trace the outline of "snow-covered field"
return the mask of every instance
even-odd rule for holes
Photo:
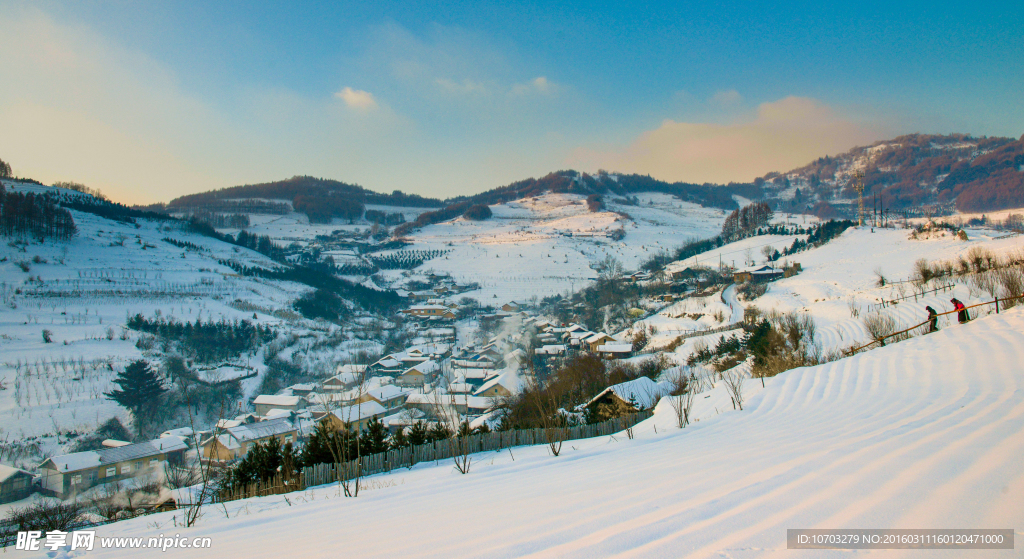
[[[785,261],[801,263],[802,271],[798,275],[770,283],[766,294],[750,302],[736,302],[734,288],[725,291],[725,303],[721,294],[678,302],[639,322],[659,329],[652,345],[662,346],[678,334],[714,327],[742,319],[742,306],[755,306],[764,311],[805,313],[813,317],[817,330],[817,341],[825,351],[844,348],[870,340],[863,323],[863,317],[876,312],[893,317],[898,325],[908,327],[924,321],[929,304],[940,313],[952,310],[951,298],[956,297],[968,305],[993,300],[990,296],[959,281],[951,290],[913,297],[914,290],[909,283],[892,283],[910,280],[917,260],[924,259],[930,262],[956,259],[978,246],[1001,256],[1024,249],[1024,237],[984,229],[967,229],[968,241],[957,240],[950,234],[913,240],[908,230],[852,228],[826,245],[785,257]],[[760,246],[781,247],[792,243],[792,237],[768,235],[748,238],[702,254],[696,260],[703,265],[717,266],[720,256],[727,265],[735,255],[741,262],[750,253],[761,264]],[[695,340],[691,339],[677,349],[676,355],[681,359],[690,354]],[[694,265],[694,258],[668,265],[667,271],[681,270]],[[908,297],[897,305],[879,308],[879,302]],[[889,284],[879,288],[876,270],[882,272]],[[942,317],[939,323],[940,328],[950,323],[950,317]],[[726,318],[722,322],[712,318],[717,311]],[[706,340],[713,346],[721,335],[716,335]],[[984,313],[993,312],[995,307],[973,311]]]
[[[593,268],[609,256],[618,260],[628,270],[635,270],[641,262],[660,251],[673,249],[690,239],[710,237],[720,232],[726,212],[705,208],[661,194],[640,194],[637,206],[608,203],[608,211],[589,212],[584,196],[569,194],[548,194],[542,196],[491,206],[493,217],[483,221],[455,220],[426,227],[410,236],[415,243],[404,250],[448,250],[446,255],[425,262],[418,272],[444,272],[463,283],[478,282],[482,289],[464,294],[487,305],[575,291],[584,287],[599,274]],[[617,242],[607,236],[620,228],[626,236]],[[384,274],[398,280],[402,271],[389,271]],[[613,212],[624,212],[628,218]]]
[[[310,288],[297,284],[238,277],[231,268],[219,264],[217,260],[233,260],[248,266],[276,267],[274,263],[258,253],[183,231],[177,224],[138,219],[138,226],[107,220],[88,213],[72,211],[79,232],[70,242],[5,242],[0,247],[0,382],[0,440],[38,442],[47,454],[68,443],[67,434],[90,432],[109,417],[126,415],[124,410],[104,396],[117,369],[144,355],[136,346],[138,334],[130,331],[122,337],[126,317],[140,313],[149,318],[161,317],[185,322],[254,319],[262,325],[281,325],[283,320],[268,311],[290,307],[290,302]],[[162,239],[167,238],[190,243],[200,248],[180,248]],[[243,388],[252,391],[259,379],[244,380]],[[43,330],[50,331],[52,343],[44,343]]]
[[[196,527],[174,528],[173,512],[99,527],[98,536],[154,536],[161,533],[212,537],[212,549],[188,551],[189,556],[503,557],[849,557],[849,551],[794,552],[786,549],[787,528],[1014,528],[1019,539],[1024,518],[1024,384],[1019,365],[1024,357],[1024,309],[1016,309],[825,365],[788,371],[765,382],[747,380],[744,411],[732,410],[721,384],[697,400],[699,421],[679,430],[665,400],[630,440],[624,435],[568,443],[561,456],[551,457],[544,446],[475,455],[469,475],[459,475],[448,462],[365,479],[366,489],[357,499],[340,498],[336,487],[326,486],[282,497],[252,499],[208,508]],[[869,552],[887,557],[952,557],[956,551],[893,550]],[[139,551],[106,549],[92,552],[88,557],[135,556]],[[1019,550],[970,552],[984,557],[1019,557]]]

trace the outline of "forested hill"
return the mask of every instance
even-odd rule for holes
[[[375,192],[362,187],[334,180],[303,176],[296,176],[289,179],[259,184],[237,186],[179,197],[167,203],[167,210],[184,212],[201,211],[233,213],[286,213],[292,209],[307,214],[312,222],[328,222],[331,218],[356,219],[362,217],[366,204],[411,207],[439,207],[443,205],[442,201],[396,191],[389,194]]]
[[[358,219],[364,215],[366,204],[439,209],[420,214],[416,221],[404,225],[401,232],[458,217],[474,206],[495,204],[551,192],[566,192],[598,197],[606,195],[626,196],[646,192],[667,193],[704,206],[731,210],[737,208],[735,197],[767,201],[780,211],[815,213],[824,218],[854,215],[856,172],[864,173],[865,197],[890,210],[983,212],[1024,206],[1024,139],[977,137],[962,134],[942,135],[912,134],[854,149],[842,154],[822,157],[803,167],[784,173],[770,173],[749,184],[735,183],[724,185],[661,181],[646,175],[624,175],[603,172],[593,175],[572,170],[556,171],[540,178],[530,178],[470,196],[462,196],[441,200],[395,191],[390,194],[378,193],[357,185],[306,176],[259,184],[238,186],[176,198],[167,205],[167,210],[184,212],[201,211],[228,213],[286,213],[293,210],[306,213],[313,222],[328,222],[331,218]]]
[[[571,170],[562,170],[537,179],[531,178],[471,196],[458,197],[447,200],[445,208],[420,214],[415,221],[404,224],[394,230],[394,236],[401,236],[417,228],[459,217],[472,208],[481,205],[489,205],[536,196],[546,193],[572,193],[589,196],[588,204],[595,209],[602,205],[601,198],[606,195],[626,196],[644,192],[657,192],[675,195],[681,199],[705,206],[730,210],[738,207],[733,195],[759,200],[762,196],[761,188],[753,184],[739,184],[717,185],[713,184],[671,183],[654,179],[646,175],[619,175],[602,172],[592,175]]]
[[[975,137],[961,134],[943,135],[912,134],[850,150],[840,155],[822,157],[806,166],[784,173],[770,173],[754,182],[765,189],[766,199],[777,200],[779,209],[802,211],[810,209],[823,217],[849,206],[856,197],[854,172],[859,171],[864,174],[865,195],[872,204],[877,197],[880,207],[899,210],[933,207],[940,213],[956,210],[963,212],[979,212],[1024,207],[1024,138]]]

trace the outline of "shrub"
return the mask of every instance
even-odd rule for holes
[[[768,284],[763,282],[747,282],[738,286],[737,291],[738,295],[745,301],[751,301],[765,294],[768,289]]]
[[[493,215],[488,205],[482,204],[478,204],[468,208],[464,213],[463,217],[469,220],[479,221],[488,219]]]
[[[862,321],[869,335],[876,340],[888,336],[896,331],[896,322],[891,316],[876,313],[865,316]]]
[[[84,505],[77,502],[60,502],[40,501],[27,507],[11,509],[6,516],[5,531],[10,530],[11,534],[21,531],[41,531],[45,533],[56,531],[69,532],[86,525],[87,521],[84,515]]]

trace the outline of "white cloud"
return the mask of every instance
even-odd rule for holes
[[[710,182],[749,181],[770,171],[784,171],[799,167],[823,155],[839,153],[884,137],[888,132],[880,126],[861,123],[814,99],[789,97],[760,105],[753,116],[732,124],[691,123],[666,120],[656,129],[643,133],[629,145],[621,149],[584,147],[576,149],[569,158],[569,165],[592,169],[603,168],[622,172],[647,173],[664,180],[701,183]]]
[[[520,83],[513,85],[510,93],[515,96],[523,96],[533,94],[549,94],[554,93],[557,86],[551,82],[544,76],[540,76],[527,83]]]
[[[348,88],[338,93],[344,104],[331,98],[304,96],[285,88],[239,86],[218,103],[189,92],[182,75],[138,50],[115,43],[86,26],[58,22],[37,8],[0,4],[0,77],[0,155],[14,167],[15,173],[46,182],[73,180],[98,188],[118,201],[133,203],[163,202],[186,193],[287,177],[300,173],[336,177],[375,186],[383,165],[389,172],[388,157],[400,157],[395,148],[415,125],[366,92]]]
[[[372,94],[366,91],[356,90],[350,87],[344,87],[343,89],[335,93],[334,96],[344,101],[346,105],[354,109],[365,110],[373,109],[377,108],[377,103]]]

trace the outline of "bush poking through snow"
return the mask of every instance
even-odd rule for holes
[[[862,320],[866,330],[873,340],[877,340],[889,336],[897,329],[895,320],[891,316],[879,313],[876,313],[865,316]]]

